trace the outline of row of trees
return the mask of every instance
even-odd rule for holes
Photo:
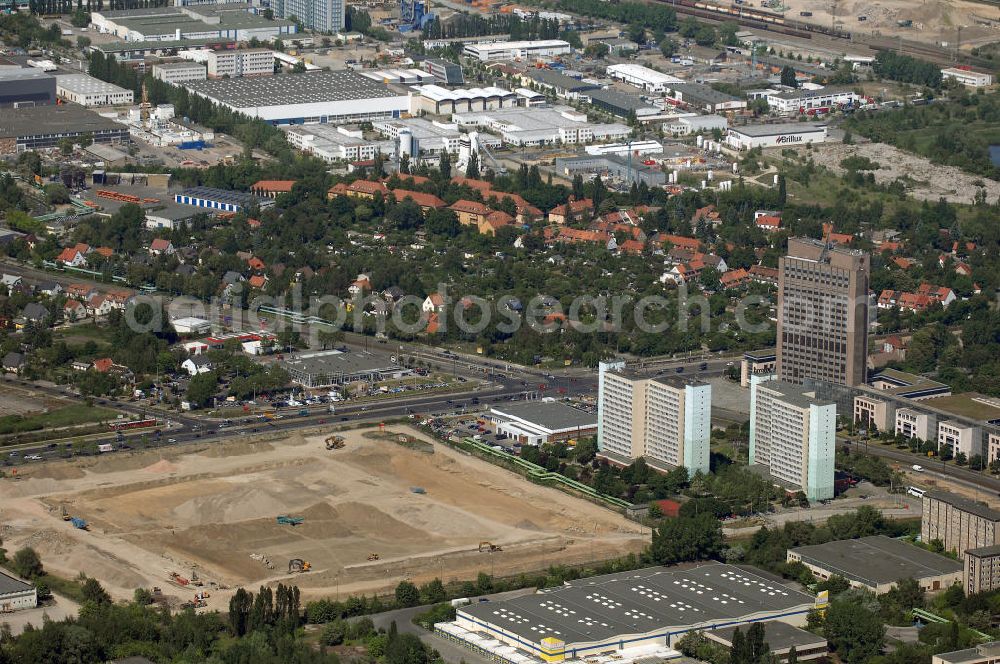
[[[875,73],[880,77],[892,80],[935,88],[939,88],[943,80],[939,65],[906,55],[899,54],[890,50],[883,50],[877,53],[874,65]]]

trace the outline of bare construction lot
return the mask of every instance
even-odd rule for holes
[[[323,437],[293,437],[271,442],[228,442],[32,467],[21,480],[0,479],[0,515],[8,551],[30,544],[39,552],[46,567],[68,577],[83,572],[100,580],[116,596],[130,598],[135,588],[158,586],[177,598],[190,599],[194,591],[167,580],[171,571],[223,587],[212,592],[209,607],[223,607],[229,596],[228,588],[294,579],[307,597],[382,591],[409,577],[412,581],[470,579],[479,571],[501,575],[540,570],[552,564],[582,563],[640,550],[649,539],[640,526],[596,505],[529,482],[505,470],[438,444],[399,445],[396,434],[367,431],[344,431],[345,448],[327,451]],[[289,577],[286,566],[293,557],[312,562],[312,572]],[[61,518],[61,507],[89,522],[90,531],[77,530]],[[277,524],[278,514],[304,518],[298,526]],[[502,552],[480,553],[479,544],[485,540],[501,546]],[[398,429],[419,439],[417,431]]]

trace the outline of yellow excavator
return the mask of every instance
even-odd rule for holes
[[[300,573],[309,572],[311,569],[311,563],[302,559],[290,559],[288,565],[288,573]]]
[[[488,541],[481,541],[479,544],[479,552],[488,552],[490,553],[503,551],[502,546],[493,543]]]

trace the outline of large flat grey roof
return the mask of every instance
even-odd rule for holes
[[[250,108],[268,106],[358,100],[403,96],[384,85],[350,70],[339,70],[276,75],[266,77],[221,79],[185,82],[184,86],[193,92],[239,108]]]
[[[782,622],[771,621],[765,624],[765,641],[772,650],[785,650],[794,646],[800,651],[807,647],[817,647],[828,643],[825,638]],[[709,632],[731,645],[734,632],[739,627],[733,626],[714,630]]]
[[[963,568],[962,563],[902,541],[880,535],[853,540],[839,540],[826,543],[795,548],[790,551],[800,555],[803,561],[815,565],[847,579],[856,581],[869,586],[895,582],[907,578],[919,579],[961,572]]]
[[[924,497],[944,502],[964,511],[979,517],[993,521],[1000,521],[1000,511],[995,510],[986,505],[949,492],[941,491],[928,491]]]
[[[312,374],[350,375],[363,373],[391,371],[400,368],[386,357],[370,353],[362,352],[321,351],[321,352],[301,354],[284,360],[283,364],[302,372]]]
[[[28,80],[31,79],[50,79],[55,77],[41,69],[35,68],[11,67],[5,66],[0,68],[0,82]]]
[[[32,589],[32,585],[4,573],[0,571],[0,595],[3,595],[17,592],[21,592]]]
[[[551,431],[579,428],[594,428],[597,424],[597,413],[588,413],[561,402],[555,401],[536,401],[512,402],[491,407],[492,413],[525,421]]]
[[[704,102],[713,104],[736,101],[740,101],[740,98],[719,91],[706,85],[694,83],[675,83],[667,85],[670,90],[680,92],[683,97]]]
[[[772,614],[797,609],[806,610],[814,605],[813,597],[734,566],[720,563],[710,563],[686,569],[657,567],[572,581],[562,586],[515,599],[471,605],[459,609],[460,613],[482,623],[488,623],[533,643],[552,635],[568,644],[580,642],[602,642],[624,634],[647,634],[658,630],[683,631],[696,624],[708,628],[741,620],[751,615]]]
[[[93,132],[111,129],[126,129],[123,125],[77,105],[65,104],[13,109],[5,109],[0,116],[0,138],[33,136],[67,132]]]

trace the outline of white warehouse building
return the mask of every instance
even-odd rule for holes
[[[509,41],[503,42],[467,44],[464,49],[464,56],[476,58],[483,62],[490,62],[508,60],[530,59],[570,54],[573,50],[568,42],[561,40],[538,40],[536,41]]]
[[[0,573],[0,613],[6,613],[18,610],[37,608],[37,592],[34,586],[4,573]]]
[[[731,147],[737,150],[747,150],[759,147],[765,148],[769,147],[798,145],[810,143],[821,143],[827,141],[827,126],[820,124],[796,123],[785,123],[787,124],[757,125],[729,128],[724,141]]]
[[[654,92],[661,93],[669,90],[671,84],[684,83],[682,79],[663,73],[641,65],[626,63],[607,66],[607,76],[642,89],[648,92]]]
[[[273,125],[336,123],[352,123],[397,118],[410,110],[410,97],[408,93],[396,90],[349,70],[339,70],[293,74],[256,78],[219,79],[193,82],[186,85],[189,91],[252,118],[259,118]]]
[[[993,82],[993,76],[988,73],[976,71],[970,69],[960,68],[945,68],[941,69],[941,74],[944,79],[954,80],[966,86],[976,88],[990,86]]]
[[[56,75],[56,90],[57,96],[65,100],[87,107],[124,105],[133,103],[134,99],[133,91],[121,87],[84,74]]]

